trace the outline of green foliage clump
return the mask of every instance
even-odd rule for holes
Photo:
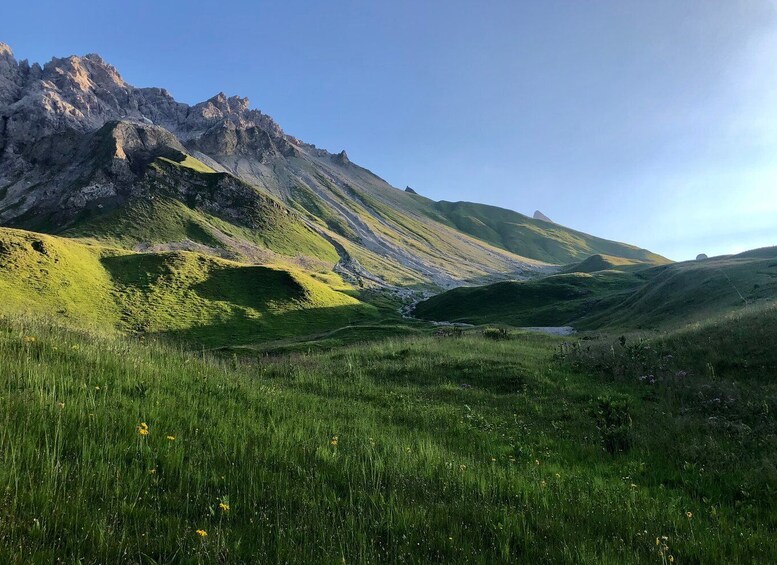
[[[501,340],[507,340],[511,338],[511,334],[507,329],[503,328],[488,327],[484,329],[482,333],[485,338],[498,341]]]
[[[629,401],[627,397],[602,396],[597,399],[597,408],[595,412],[597,424],[604,448],[611,454],[628,451],[631,447],[633,442],[632,420],[629,407]]]

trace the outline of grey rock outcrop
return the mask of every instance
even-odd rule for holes
[[[536,210],[533,215],[533,219],[545,221],[546,222],[553,223],[553,221],[548,217],[538,210]]]
[[[696,260],[698,261],[702,261],[708,259],[708,257],[706,254],[702,253],[696,256]]]

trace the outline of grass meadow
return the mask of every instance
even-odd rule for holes
[[[635,336],[595,336],[573,341],[532,334],[472,331],[460,337],[409,336],[311,353],[217,358],[166,344],[75,332],[22,318],[0,320],[0,539],[0,562],[242,562],[407,563],[436,562],[623,563],[777,563],[777,393],[774,354],[769,346],[777,316],[773,309],[650,342]],[[736,335],[761,347],[745,349],[750,366],[742,368],[721,344],[736,346]]]

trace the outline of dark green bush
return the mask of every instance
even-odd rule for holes
[[[612,454],[629,451],[633,443],[632,421],[628,398],[612,396],[602,396],[597,399],[598,404],[596,412],[597,427],[600,433],[603,445],[608,452]]]
[[[511,338],[510,334],[507,329],[501,328],[487,328],[483,330],[483,336],[489,339],[496,340],[506,340]]]

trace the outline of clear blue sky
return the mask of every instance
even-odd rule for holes
[[[220,91],[249,97],[253,106],[273,116],[287,132],[331,151],[347,150],[351,159],[401,187],[408,185],[434,199],[480,201],[531,214],[537,208],[560,223],[601,236],[637,244],[676,259],[690,258],[702,251],[712,255],[777,244],[777,2],[770,0],[600,0],[594,1],[446,0],[210,1],[7,1],[2,4],[2,40],[10,44],[18,57],[44,63],[52,56],[98,52],[136,86],[165,86],[177,99],[194,104]]]

